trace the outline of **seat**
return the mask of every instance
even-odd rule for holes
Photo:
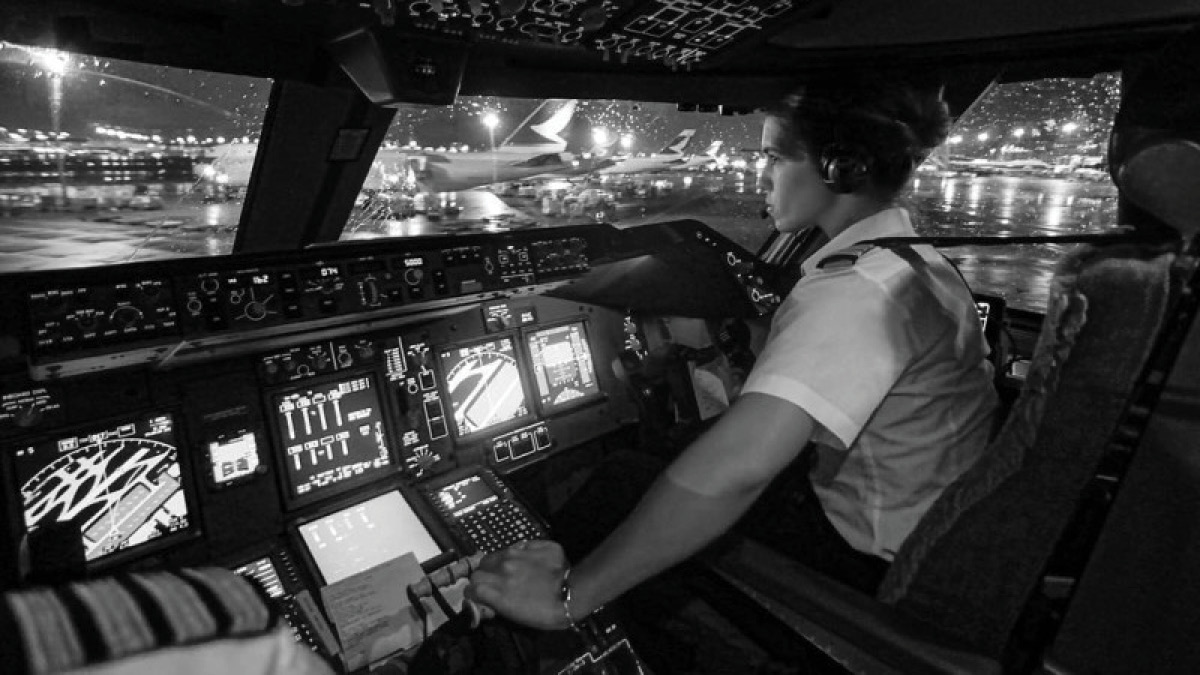
[[[194,568],[175,571],[142,572],[6,592],[0,605],[0,630],[7,638],[0,641],[0,671],[8,675],[78,674],[105,675],[247,673],[293,673],[299,675],[327,675],[331,668],[298,643],[260,589],[241,576],[220,568]]]
[[[1154,346],[1175,292],[1171,272],[1177,257],[1167,246],[1121,246],[1085,250],[1068,259],[1057,275],[1053,296],[1026,384],[1009,417],[983,458],[945,491],[899,551],[875,599],[867,598],[747,540],[717,552],[708,562],[714,572],[854,672],[1000,672],[1009,636],[1073,513],[1081,491],[1090,478]]]

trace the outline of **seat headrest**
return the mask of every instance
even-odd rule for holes
[[[1188,237],[1200,229],[1200,83],[1200,29],[1200,24],[1175,37],[1157,53],[1139,65],[1129,65],[1123,75],[1123,95],[1108,148],[1110,171],[1123,199],[1161,223]]]
[[[1127,131],[1114,132],[1109,157],[1120,157],[1121,161],[1112,163],[1113,180],[1120,192],[1129,202],[1189,238],[1200,230],[1200,142],[1159,131]]]

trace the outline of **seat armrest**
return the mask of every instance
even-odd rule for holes
[[[891,607],[814,571],[753,540],[733,535],[701,556],[700,564],[745,595],[748,599],[852,672],[889,673],[948,673],[999,674],[1002,669],[997,661],[964,648],[907,618]]]

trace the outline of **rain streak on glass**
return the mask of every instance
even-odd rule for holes
[[[148,65],[0,42],[0,201],[0,272],[113,264],[131,261],[230,253],[246,191],[222,168],[221,159],[248,150],[252,162],[272,83],[268,80]]]

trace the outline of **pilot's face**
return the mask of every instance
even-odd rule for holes
[[[815,158],[808,153],[796,148],[794,143],[788,142],[781,124],[777,118],[770,116],[765,121],[762,133],[762,149],[767,158],[767,164],[759,179],[759,186],[765,191],[767,207],[773,218],[776,229],[785,233],[797,232],[819,225],[822,217],[834,203],[835,195],[825,184],[820,177]]]

